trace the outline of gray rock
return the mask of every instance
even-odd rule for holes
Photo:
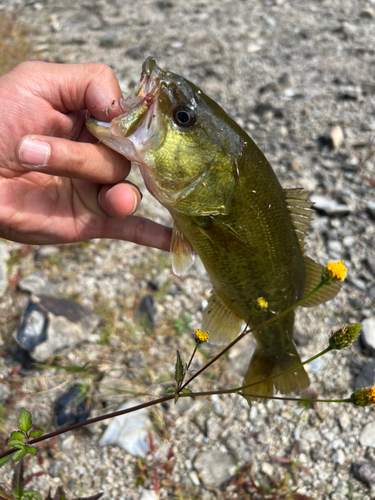
[[[361,338],[363,343],[369,352],[373,355],[375,355],[375,317],[371,317],[364,320],[363,319],[362,326],[362,331]]]
[[[147,55],[147,53],[148,49],[146,45],[139,45],[137,46],[133,46],[126,50],[125,55],[131,59],[136,60],[143,60]]]
[[[43,294],[53,294],[55,287],[48,279],[43,273],[38,271],[23,278],[18,282],[18,287],[20,290],[29,292],[36,295]]]
[[[367,424],[362,430],[360,437],[360,443],[362,446],[366,446],[375,448],[375,421]]]
[[[30,302],[24,312],[21,325],[16,335],[16,339],[20,346],[30,352],[34,350],[35,347],[45,341],[47,338],[48,314],[42,307],[41,309],[38,303]]]
[[[117,47],[121,45],[121,41],[120,40],[117,32],[113,30],[108,30],[101,39],[100,38],[99,45],[100,47],[109,48]]]
[[[363,19],[371,19],[369,20],[375,19],[375,12],[373,9],[369,8],[366,8],[360,11],[359,16]]]
[[[49,475],[52,477],[61,477],[62,473],[62,466],[61,462],[57,461],[56,461],[52,463],[48,470]]]
[[[51,245],[46,245],[41,247],[36,251],[35,256],[35,260],[39,261],[50,258],[51,257],[60,253],[60,251],[59,247]]]
[[[329,240],[328,243],[328,247],[330,252],[337,254],[341,254],[342,250],[342,243],[337,240]]]
[[[366,259],[367,263],[368,266],[371,272],[375,275],[375,253],[372,253],[368,254]]]
[[[99,442],[99,446],[117,445],[132,455],[144,458],[150,451],[149,447],[148,434],[152,427],[152,425],[146,409],[142,409],[135,412],[122,415],[112,419]],[[122,410],[134,407],[142,402],[135,400],[129,400],[117,410]]]
[[[366,205],[366,208],[368,212],[373,219],[375,219],[375,202],[371,200],[369,200]]]
[[[151,295],[145,295],[142,299],[136,314],[136,318],[138,322],[142,325],[145,330],[153,330],[157,321],[157,315],[158,311],[156,303],[154,297]]]
[[[9,253],[7,247],[5,243],[0,243],[0,298],[3,297],[7,289],[8,285],[8,281],[7,272],[8,271],[7,260],[10,258]]]
[[[235,462],[231,456],[219,450],[209,450],[203,452],[198,455],[194,463],[194,467],[200,476],[201,480],[208,485],[219,487],[226,484],[235,472]]]
[[[374,386],[375,384],[375,359],[364,366],[361,371],[356,380],[355,385],[355,389],[358,389],[366,387]]]
[[[46,296],[32,296],[28,305],[23,315],[21,326],[15,336],[17,343],[24,349],[30,352],[33,359],[38,362],[45,362],[55,353],[70,349],[78,343],[88,339],[88,337],[98,325],[100,321],[100,317],[95,313],[89,310],[73,301]]]
[[[313,195],[310,200],[315,203],[314,208],[323,212],[330,216],[337,215],[346,215],[353,211],[351,208],[345,204],[340,204],[333,200],[326,197],[317,195]]]
[[[367,463],[353,463],[351,471],[354,477],[358,480],[369,485],[375,485],[375,464]]]
[[[10,394],[10,390],[8,386],[2,383],[0,383],[0,403],[4,401],[8,398]]]

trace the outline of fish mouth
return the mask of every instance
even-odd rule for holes
[[[165,132],[158,98],[160,87],[160,79],[166,75],[165,71],[158,67],[153,57],[148,57],[143,64],[140,81],[128,97],[119,99],[119,104],[123,113],[109,122],[100,121],[90,116],[86,119],[86,127],[95,137],[108,146],[122,154],[130,160],[142,164],[145,152],[160,143]]]

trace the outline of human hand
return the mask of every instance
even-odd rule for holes
[[[137,187],[124,181],[130,170],[130,164],[124,157],[100,144],[85,128],[85,118],[88,112],[99,120],[107,121],[122,113],[118,103],[122,94],[115,76],[109,67],[101,64],[79,64],[65,65],[37,62],[26,62],[17,66],[11,71],[0,77],[0,101],[2,109],[0,124],[0,237],[19,242],[33,244],[46,244],[75,242],[96,238],[112,238],[125,240],[148,246],[169,250],[171,230],[145,218],[133,216],[123,219],[136,211],[141,200],[141,195]]]

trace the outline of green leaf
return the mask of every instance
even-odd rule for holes
[[[34,438],[36,438],[42,435],[43,434],[43,430],[41,429],[37,429],[29,433],[29,437]]]
[[[24,447],[25,447],[25,443],[22,441],[18,439],[11,439],[7,444],[8,447],[14,447],[18,449]]]
[[[15,466],[13,474],[11,487],[12,491],[12,495],[17,499],[21,499],[24,489],[24,467],[23,460],[22,460]],[[18,452],[16,452],[13,458],[15,457]]]
[[[37,500],[42,500],[42,496],[37,492],[29,490],[28,491],[24,491],[22,496],[22,500],[24,499]]]
[[[183,389],[180,391],[184,394],[191,394],[190,398],[191,397],[192,399],[196,399],[195,398],[193,395],[192,391],[186,388],[184,389]]]
[[[12,454],[8,455],[4,457],[0,458],[0,468],[4,465],[12,458]],[[1,499],[1,495],[0,497]]]
[[[20,416],[18,421],[18,425],[20,430],[26,433],[32,428],[32,423],[31,414],[28,412],[23,408],[22,407]]]
[[[177,352],[177,357],[175,371],[175,379],[177,383],[181,382],[182,381],[184,377],[184,372],[183,365],[178,349]]]
[[[174,398],[174,404],[176,404],[179,398],[179,394],[176,390]]]
[[[37,449],[35,447],[31,446],[32,447],[27,447],[26,450],[27,454],[36,455],[37,453]]]
[[[18,461],[26,455],[26,448],[22,448],[14,453],[13,458],[14,462],[16,462]]]
[[[170,387],[166,389],[165,392],[166,393],[175,393],[176,389],[175,387]]]
[[[244,394],[239,392],[238,394],[240,394],[247,402],[250,408],[251,408],[252,404],[252,403],[249,397],[245,395]]]
[[[26,437],[25,434],[19,431],[13,431],[15,432],[11,432],[10,437],[11,439],[15,439],[22,440]]]

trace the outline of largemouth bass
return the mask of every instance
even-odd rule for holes
[[[191,265],[195,254],[199,255],[210,278],[214,290],[203,313],[202,329],[210,332],[210,341],[217,344],[227,344],[236,338],[241,330],[243,321],[254,327],[283,311],[307,294],[320,282],[323,268],[304,255],[304,241],[312,212],[307,193],[299,189],[283,190],[269,162],[252,140],[219,106],[192,83],[177,75],[159,68],[151,56],[144,62],[140,81],[131,95],[119,103],[125,113],[109,122],[99,122],[91,117],[87,121],[87,127],[98,139],[139,165],[147,188],[156,199],[168,209],[174,220],[171,248],[173,271],[179,275]],[[246,392],[259,397],[272,395],[274,387],[283,394],[309,386],[309,379],[303,367],[296,368],[301,361],[293,342],[294,310],[267,325],[255,331],[254,335],[257,342],[245,379],[245,384],[260,381]],[[312,306],[333,298],[339,290],[339,284],[324,287],[303,305]],[[268,304],[268,309],[254,312],[254,306],[258,298],[263,298]],[[292,371],[265,382],[261,380],[289,369]]]

